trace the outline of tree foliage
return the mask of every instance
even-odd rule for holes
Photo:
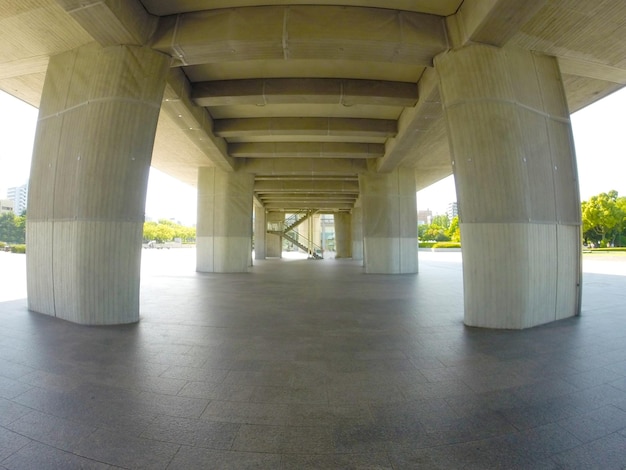
[[[184,242],[191,242],[195,240],[196,234],[195,228],[180,225],[166,219],[162,219],[157,222],[145,222],[144,225],[143,235],[144,241],[149,241],[154,240],[159,243],[164,243],[179,238]]]
[[[618,192],[612,189],[611,191],[594,196],[587,201],[583,201],[581,205],[583,228],[583,238],[586,244],[597,246],[624,246],[626,243],[626,197],[619,197]]]
[[[7,212],[0,215],[0,241],[2,241],[11,244],[24,244],[25,240],[26,218],[25,214],[20,216],[16,215],[12,212]]]
[[[451,241],[460,242],[460,235],[458,217],[454,217],[451,222],[447,215],[438,215],[433,218],[431,224],[423,224],[418,227],[418,238],[423,241],[433,241],[442,242]]]

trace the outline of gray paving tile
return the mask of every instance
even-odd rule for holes
[[[287,454],[294,453],[302,453],[325,454],[333,453],[335,449],[332,430],[328,427],[269,426],[265,425],[242,425],[232,447],[234,451]]]
[[[187,381],[202,382],[213,382],[222,383],[228,374],[228,370],[218,369],[211,369],[204,367],[196,367],[172,365],[160,375],[163,377],[178,379],[183,379]]]
[[[23,383],[12,379],[0,376],[0,398],[12,399],[31,389],[32,386]]]
[[[574,470],[623,470],[626,464],[626,437],[618,433],[614,433],[597,440],[558,454],[551,458],[561,467]]]
[[[369,407],[364,404],[356,404],[341,404],[337,405],[333,404],[326,405],[316,404],[296,404],[288,405],[286,409],[288,414],[285,424],[296,426],[325,426],[351,424],[349,425],[373,423]]]
[[[568,419],[559,421],[558,425],[567,430],[583,442],[589,442],[603,437],[616,431],[626,429],[626,411],[620,409],[611,405],[609,405],[581,415],[577,415]],[[626,464],[626,455],[625,457],[625,466]]]
[[[0,426],[0,462],[11,455],[27,445],[32,441],[26,437]]]
[[[286,424],[289,419],[289,409],[287,405],[280,404],[248,403],[221,401],[216,400],[210,402],[201,417],[212,421],[216,421],[247,424],[272,424],[277,425]]]
[[[325,404],[329,403],[327,386],[320,386],[318,387],[255,387],[249,401],[261,403],[298,403]]]
[[[195,447],[201,447],[226,450],[230,449],[236,437],[241,425],[232,423],[212,422],[205,420],[165,416],[158,416],[140,436],[142,438],[179,444]]]
[[[386,454],[382,453],[377,454],[367,453],[362,454],[334,455],[306,455],[290,454],[282,456],[281,469],[286,470],[334,470],[338,469],[353,470],[392,470],[391,462]]]
[[[280,468],[281,456],[277,454],[246,452],[220,451],[182,446],[167,468],[172,470],[177,469],[195,469],[218,470],[275,470]]]
[[[537,404],[517,406],[500,410],[500,412],[505,419],[519,430],[527,429],[541,426],[574,416],[582,412],[578,405],[565,400],[557,399],[550,402]]]
[[[36,469],[57,470],[101,470],[114,469],[111,466],[94,460],[84,458],[68,452],[36,442],[34,442],[24,447],[7,459],[2,462],[3,466],[10,470]]]
[[[173,416],[193,418],[200,417],[209,403],[209,400],[203,399],[169,395],[146,392],[142,392],[137,403],[137,408],[145,411],[146,413],[150,411],[161,414]]]
[[[250,401],[255,391],[255,387],[243,385],[235,385],[206,382],[188,382],[178,393],[179,396],[212,400],[244,401],[245,402]]]
[[[34,371],[33,367],[29,367],[21,364],[15,363],[5,360],[0,370],[0,376],[5,378],[12,379],[18,379]],[[1,351],[0,353],[0,359],[2,356]]]
[[[9,425],[9,429],[22,435],[53,447],[68,451],[72,450],[78,442],[88,436],[95,431],[95,427],[91,427],[36,411],[32,412],[23,416]]]
[[[137,438],[105,430],[98,430],[76,444],[73,452],[82,457],[111,465],[129,468],[165,468],[178,451],[180,445],[163,442]]]
[[[581,389],[589,388],[600,385],[613,382],[623,377],[623,374],[606,367],[581,373],[570,374],[562,376],[563,379]],[[626,362],[624,365],[624,373],[626,373]]]
[[[31,409],[9,400],[0,397],[0,426],[6,426],[18,419],[22,416],[31,412]]]

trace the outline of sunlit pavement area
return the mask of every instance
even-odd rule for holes
[[[249,274],[196,274],[194,249],[143,251],[141,317],[139,324],[115,327],[84,327],[28,312],[25,297],[24,256],[0,252],[0,469],[86,468],[258,469],[389,469],[436,468],[623,469],[626,465],[626,257],[584,256],[583,316],[523,331],[482,330],[463,326],[461,254],[421,252],[419,275],[365,275],[358,261],[329,259],[318,261],[293,258],[257,261]]]

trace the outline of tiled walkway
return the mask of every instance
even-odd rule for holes
[[[82,327],[28,312],[24,299],[0,302],[0,469],[132,468],[209,469],[392,469],[432,468],[626,469],[626,276],[585,273],[583,316],[519,332],[470,329],[462,324],[462,282],[459,255],[420,253],[420,275],[366,276],[357,262],[349,260],[306,261],[272,260],[257,263],[250,274],[195,274],[191,249],[144,253],[141,323],[122,327]]]

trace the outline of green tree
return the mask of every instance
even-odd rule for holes
[[[620,242],[626,228],[626,198],[622,197],[618,197],[618,191],[612,190],[607,193],[602,193],[596,196],[592,196],[588,201],[584,201],[581,205],[583,228],[583,237],[587,243],[593,243],[601,246],[605,246],[610,243],[614,245],[618,242]]]
[[[179,237],[182,241],[189,242],[195,240],[196,234],[195,228],[191,227],[186,227],[165,219],[162,219],[157,222],[145,222],[144,224],[143,237],[144,241],[149,241],[154,240],[159,243],[167,242]]]
[[[428,227],[424,234],[425,240],[446,241],[450,241],[450,239],[446,233],[446,228],[435,223],[431,223]]]
[[[170,241],[174,238],[174,231],[172,227],[168,224],[164,224],[155,222],[144,222],[144,240],[149,241],[154,240],[159,243]]]
[[[448,229],[450,226],[450,220],[447,214],[443,214],[445,215],[438,215],[434,216],[431,222],[431,225],[436,225],[445,229]]]
[[[447,230],[446,234],[450,239],[451,241],[460,242],[460,233],[459,220],[458,216],[455,216],[450,223],[450,225]]]
[[[0,214],[0,240],[12,244],[25,244],[25,234],[26,216],[18,216],[11,212]]]

